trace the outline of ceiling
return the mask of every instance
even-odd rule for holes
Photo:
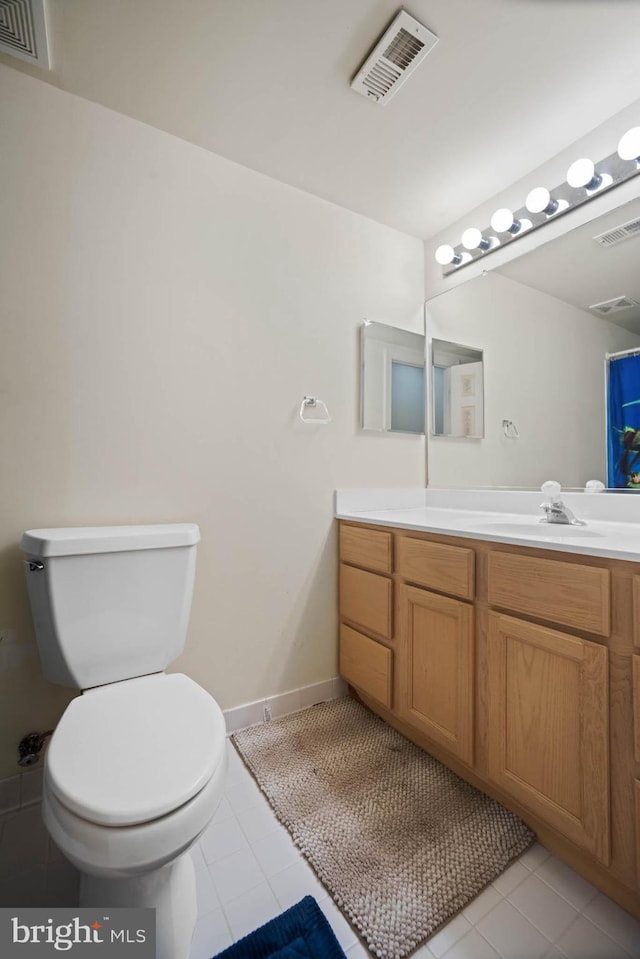
[[[624,0],[408,0],[406,9],[438,36],[440,41],[388,104],[378,107],[350,90],[351,77],[400,6],[389,0],[90,0],[47,0],[53,70],[49,73],[0,54],[0,61],[185,139],[260,172],[413,235],[428,239],[635,100],[640,86],[640,2]]]
[[[498,268],[496,272],[585,310],[594,304],[624,297],[634,300],[639,305],[608,314],[604,318],[640,335],[640,232],[608,247],[602,247],[593,238],[623,224],[640,218],[640,197],[554,239]]]

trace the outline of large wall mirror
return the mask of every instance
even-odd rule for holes
[[[549,478],[557,479],[566,487],[583,487],[590,478],[607,482],[606,449],[605,356],[640,347],[640,199],[636,199],[552,240],[502,266],[427,301],[426,326],[428,349],[441,342],[473,345],[483,356],[484,386],[484,439],[477,443],[432,436],[428,438],[429,485],[461,487],[484,486],[536,487]],[[627,428],[640,431],[640,389],[637,405],[629,404]],[[619,226],[638,220],[638,230],[619,230]],[[608,243],[597,239],[603,234],[613,234]],[[619,453],[623,455],[624,434],[620,436]]]
[[[425,434],[425,335],[376,322],[367,321],[361,327],[361,424],[363,429],[385,432]]]

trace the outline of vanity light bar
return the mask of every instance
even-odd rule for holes
[[[543,187],[537,187],[530,191],[522,208],[516,212],[503,207],[492,215],[490,227],[482,231],[475,226],[465,230],[458,246],[443,244],[435,251],[435,259],[442,267],[442,275],[446,276],[506,245],[532,230],[583,204],[592,198],[630,179],[640,173],[640,127],[634,127],[626,132],[620,140],[616,152],[596,163],[585,157],[576,160],[569,168],[566,181],[550,191]]]

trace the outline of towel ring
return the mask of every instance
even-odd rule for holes
[[[299,411],[299,415],[302,422],[310,424],[327,424],[331,422],[331,418],[329,414],[328,409],[324,401],[312,396],[304,396]],[[314,417],[305,417],[304,413],[305,409],[317,409],[319,406],[324,413],[324,416]]]
[[[515,425],[512,421],[507,419],[503,419],[502,423],[502,427],[504,432],[505,437],[512,439],[518,439],[520,435]]]

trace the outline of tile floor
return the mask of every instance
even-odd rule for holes
[[[414,955],[413,959],[573,959],[638,959],[640,955],[640,924],[538,844],[527,852]],[[227,790],[214,820],[192,851],[197,877],[199,917],[189,959],[207,959],[306,895],[314,895],[331,924],[349,959],[366,959],[369,955],[279,823],[230,742]],[[77,901],[77,874],[51,843],[41,822],[39,805],[35,804],[5,815],[0,820],[0,905],[69,905]]]

